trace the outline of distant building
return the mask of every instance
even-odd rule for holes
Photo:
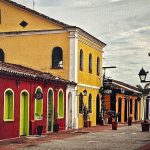
[[[144,111],[143,107],[143,103],[142,94],[139,90],[138,88],[122,82],[112,79],[107,79],[104,85],[106,87],[104,95],[104,103],[106,110],[106,112],[113,111],[117,113],[119,113],[118,122],[123,122],[121,123],[127,122],[129,117],[131,116],[133,119],[133,121],[138,121],[142,120],[143,116],[143,111]],[[110,91],[109,93],[106,91]]]

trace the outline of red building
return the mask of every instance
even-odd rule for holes
[[[48,73],[45,73],[28,68],[19,65],[4,63],[0,63],[0,140],[14,138],[19,137],[23,135],[37,134],[37,127],[42,125],[43,129],[42,133],[45,134],[54,130],[54,122],[58,122],[59,126],[59,130],[65,130],[66,110],[66,99],[65,101],[66,94],[66,90],[67,84],[71,84],[75,85],[75,83],[67,81],[52,75]]]

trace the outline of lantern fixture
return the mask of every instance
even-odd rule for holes
[[[148,71],[146,72],[143,68],[143,66],[139,73],[138,76],[139,74],[140,81],[144,83],[145,82],[150,82],[150,81],[146,81],[146,77],[149,72]]]
[[[85,89],[81,94],[83,96],[87,96],[87,90]],[[76,96],[80,96],[80,94],[79,95],[77,94]],[[78,93],[78,92],[77,91],[77,93]]]

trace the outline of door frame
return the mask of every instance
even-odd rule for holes
[[[49,97],[49,92],[52,91],[53,93],[53,103],[52,101],[53,105],[53,122],[51,123],[54,123],[54,92],[53,88],[49,88],[47,94],[47,123],[46,128],[47,132],[53,132],[53,127],[52,125],[52,130],[50,131],[48,131],[48,120],[49,122],[48,117],[48,111],[49,113],[48,104],[48,99],[49,101],[48,97],[49,99],[48,95]]]
[[[19,136],[21,136],[20,133],[20,128],[21,114],[21,97],[23,92],[26,92],[28,96],[28,128],[27,135],[29,135],[29,108],[30,104],[29,106],[30,102],[30,95],[28,91],[26,90],[22,90],[20,93],[20,115],[19,128]]]

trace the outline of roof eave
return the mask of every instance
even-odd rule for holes
[[[69,32],[76,32],[84,36],[87,35],[85,36],[90,37],[88,38],[94,40],[97,44],[101,45],[102,48],[104,48],[107,44],[103,42],[97,38],[87,32],[79,27],[73,26],[71,26],[67,28]]]

